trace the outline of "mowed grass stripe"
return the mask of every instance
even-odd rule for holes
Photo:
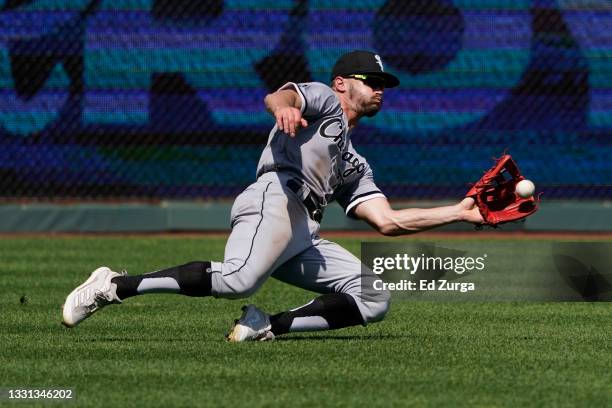
[[[533,406],[604,406],[612,401],[610,303],[466,303],[396,302],[383,323],[331,332],[291,335],[272,343],[227,344],[222,338],[244,302],[165,295],[150,295],[128,300],[124,305],[110,307],[71,331],[62,327],[60,306],[66,295],[96,267],[103,264],[135,274],[196,259],[222,259],[225,240],[218,238],[57,238],[7,238],[0,240],[0,308],[3,318],[0,324],[0,388],[66,387],[75,389],[78,406],[205,406],[353,406],[460,405]],[[272,313],[304,303],[312,298],[311,294],[270,279],[251,301]],[[356,254],[359,249],[359,239],[337,240]],[[23,306],[18,299],[25,293],[29,302]]]

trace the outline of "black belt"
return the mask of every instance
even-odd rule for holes
[[[310,191],[309,193],[302,201],[306,208],[308,212],[311,219],[319,223],[321,222],[323,215],[323,209],[318,200],[315,194]],[[297,179],[291,179],[286,182],[287,187],[295,193],[301,199],[300,193],[304,185],[303,182]]]

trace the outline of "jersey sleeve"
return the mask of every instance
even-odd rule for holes
[[[336,201],[343,207],[345,214],[354,219],[353,211],[357,205],[371,199],[385,196],[380,190],[375,183],[372,171],[368,165],[367,168],[360,177],[351,182],[340,187],[334,194]]]
[[[318,82],[300,83],[289,82],[278,90],[289,89],[294,89],[298,94],[301,101],[301,115],[307,119],[312,119],[328,115],[341,114],[341,107],[338,98],[332,89],[326,85]]]

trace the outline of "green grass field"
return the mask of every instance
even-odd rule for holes
[[[223,336],[245,302],[191,298],[174,295],[151,295],[130,299],[122,305],[111,306],[73,330],[61,327],[61,305],[66,295],[97,266],[106,265],[136,274],[188,261],[223,258],[224,238],[186,237],[53,237],[45,238],[3,238],[0,242],[0,388],[73,388],[77,406],[485,406],[610,406],[612,402],[612,303],[482,302],[478,303],[396,302],[383,323],[322,333],[289,335],[274,342],[234,344],[225,343]],[[270,279],[250,301],[273,313],[305,303],[314,295]],[[360,249],[358,239],[337,239],[354,253]],[[28,406],[3,400],[0,405]],[[19,302],[23,294],[28,303]]]

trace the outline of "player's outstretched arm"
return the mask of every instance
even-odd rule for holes
[[[466,198],[454,205],[424,209],[422,208],[393,209],[386,198],[380,197],[365,201],[357,205],[354,211],[356,217],[365,221],[383,235],[392,236],[409,234],[461,221],[480,224],[484,221],[472,198]]]
[[[297,130],[301,127],[306,127],[309,123],[302,117],[301,110],[301,100],[295,90],[291,89],[283,89],[267,95],[264,100],[265,105],[267,109],[275,118],[278,129],[294,138]]]

